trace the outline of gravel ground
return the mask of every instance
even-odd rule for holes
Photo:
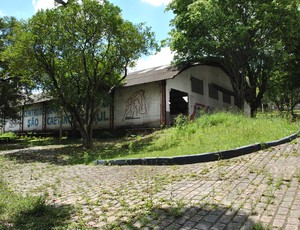
[[[66,225],[70,229],[80,228],[85,229],[247,229],[259,223],[272,229],[300,230],[300,138],[290,143],[236,158],[214,162],[175,166],[115,166],[63,165],[52,157],[56,150],[64,146],[35,147],[19,150],[1,151],[0,170],[2,179],[6,181],[13,190],[22,194],[36,195],[47,194],[47,202],[57,207],[70,207],[72,216],[66,221]],[[37,156],[33,159],[29,158],[32,154]]]

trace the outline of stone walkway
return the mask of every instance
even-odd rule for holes
[[[0,160],[0,169],[1,177],[17,192],[33,195],[48,194],[48,204],[58,207],[71,207],[71,219],[66,221],[69,229],[79,228],[86,229],[228,229],[250,229],[254,226],[258,229],[262,226],[268,229],[300,230],[300,138],[291,143],[286,144],[233,159],[214,162],[175,166],[87,166],[83,165],[65,166],[44,161],[30,162],[11,161],[7,159],[12,153],[8,151],[0,153],[4,156],[5,160]],[[19,150],[25,155],[31,151],[37,151],[41,154],[47,154],[44,149],[31,149]]]

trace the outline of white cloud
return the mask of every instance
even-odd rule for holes
[[[150,5],[158,7],[158,6],[167,5],[172,1],[170,0],[140,0],[143,2],[150,4]]]
[[[4,17],[5,15],[5,13],[4,12],[0,10],[0,17]]]
[[[32,0],[32,4],[36,13],[38,10],[45,9],[50,9],[54,7],[54,0]]]
[[[171,51],[169,47],[165,47],[161,49],[161,51],[157,53],[157,54],[142,58],[137,61],[137,66],[129,70],[129,72],[131,72],[141,70],[158,66],[167,65],[169,65],[173,59],[174,54]]]

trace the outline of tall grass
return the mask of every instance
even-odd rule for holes
[[[234,114],[226,112],[221,112],[210,115],[204,115],[191,123],[180,116],[177,120],[177,125],[172,128],[166,129],[157,133],[150,142],[137,141],[130,145],[128,150],[123,151],[122,155],[127,158],[138,157],[158,157],[196,154],[215,151],[226,150],[254,143],[261,143],[282,138],[298,131],[299,126],[295,123],[291,123],[287,120],[281,117],[275,116],[273,117],[259,116],[259,118],[250,118],[240,114]]]
[[[82,142],[65,140],[63,141],[64,147],[56,151],[51,156],[47,152],[47,160],[56,164],[59,162],[63,164],[91,164],[94,160],[105,159],[128,158],[161,157],[166,157],[184,155],[198,154],[217,151],[226,150],[255,143],[261,143],[279,139],[299,131],[299,122],[292,123],[287,118],[272,114],[260,114],[255,118],[250,118],[240,114],[232,114],[228,112],[219,112],[211,115],[204,114],[199,118],[191,122],[183,116],[179,116],[174,127],[168,128],[148,135],[131,137],[104,139],[97,140],[93,149],[86,150],[79,147]],[[9,148],[24,147],[35,145],[42,145],[57,144],[57,140],[50,138],[23,138],[21,139],[26,141],[19,142],[17,146],[11,145],[0,145],[0,150]],[[45,161],[44,154],[38,155],[29,153],[29,155],[21,154],[17,159],[39,160]]]
[[[45,200],[45,196],[23,196],[14,192],[10,190],[6,183],[0,180],[0,229],[51,229],[56,226],[64,226],[66,221],[69,217],[69,212],[68,208],[56,208],[56,207],[47,205]]]
[[[0,138],[8,138],[12,139],[17,138],[17,135],[15,133],[11,132],[6,132],[8,133],[2,133],[0,134]]]

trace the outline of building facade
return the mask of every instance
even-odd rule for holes
[[[211,113],[214,109],[234,108],[234,95],[228,75],[218,67],[200,64],[181,69],[170,66],[162,66],[139,71],[128,74],[126,84],[122,87],[115,89],[112,95],[111,105],[104,105],[99,102],[99,111],[94,124],[94,129],[102,129],[143,128],[157,128],[172,124],[176,116],[180,114],[188,116],[192,119],[197,116],[199,110],[204,110]],[[18,132],[47,132],[56,131],[61,129],[66,131],[71,129],[70,121],[67,114],[61,113],[51,101],[50,99],[42,99],[22,106],[22,110],[20,115],[21,119],[17,121],[8,120],[4,128],[5,132],[9,131]]]

